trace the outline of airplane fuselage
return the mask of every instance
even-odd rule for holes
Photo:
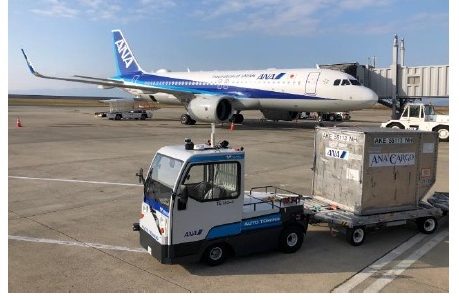
[[[369,107],[377,101],[376,93],[365,87],[358,84],[354,77],[342,72],[325,69],[268,69],[266,70],[254,70],[232,71],[149,73],[119,76],[113,78],[141,86],[146,86],[193,94],[228,96],[232,98],[232,102],[234,110],[264,110],[315,111],[326,112],[356,110]],[[160,103],[182,105],[181,101],[171,94],[161,93],[152,94],[133,89],[126,89],[133,94],[148,99],[151,94]],[[341,84],[343,80],[347,80],[347,84]],[[341,80],[339,84],[335,84],[337,80]]]
[[[181,122],[186,125],[193,124],[199,121],[211,123],[229,121],[242,122],[243,118],[241,111],[248,110],[260,110],[267,119],[274,120],[292,120],[301,112],[331,112],[356,110],[369,107],[376,103],[378,99],[377,95],[371,90],[361,85],[357,79],[345,73],[327,69],[277,69],[199,72],[165,72],[147,73],[139,65],[120,30],[113,30],[113,43],[117,75],[110,78],[104,78],[76,75],[71,78],[44,75],[37,72],[22,49],[24,57],[32,74],[38,77],[42,78],[91,84],[95,84],[103,88],[121,88],[136,96],[131,102],[141,98],[161,103],[183,105],[188,113],[181,116]],[[120,99],[112,99],[116,102]]]

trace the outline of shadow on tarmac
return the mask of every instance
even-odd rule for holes
[[[344,234],[331,235],[326,227],[316,230],[308,230],[301,249],[292,254],[285,254],[275,250],[268,252],[257,253],[246,256],[228,258],[224,264],[214,267],[210,267],[203,263],[186,264],[182,266],[191,274],[199,276],[219,276],[224,275],[291,274],[334,273],[348,272],[357,273],[383,256],[413,236],[419,233],[415,224],[409,223],[404,226],[387,228],[375,231],[369,232],[364,244],[358,247],[354,247],[347,243]],[[422,268],[429,266],[433,268],[449,268],[449,262],[447,258],[431,264],[427,259],[421,258]],[[447,238],[440,244],[449,247]],[[444,228],[448,223],[447,219],[438,229]],[[418,245],[408,251],[407,254],[416,250]]]

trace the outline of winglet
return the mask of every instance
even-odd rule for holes
[[[22,48],[21,50],[23,55],[25,59],[29,69],[33,75],[38,76],[42,75],[37,72],[35,70],[29,60],[24,50]]]

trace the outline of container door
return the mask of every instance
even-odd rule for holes
[[[321,72],[312,72],[310,73],[309,73],[306,81],[306,85],[305,90],[306,94],[316,94],[316,89],[317,83],[320,73]]]

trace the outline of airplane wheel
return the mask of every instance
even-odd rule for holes
[[[193,125],[196,121],[191,118],[188,114],[182,114],[180,121],[181,121],[181,124],[186,125]]]

